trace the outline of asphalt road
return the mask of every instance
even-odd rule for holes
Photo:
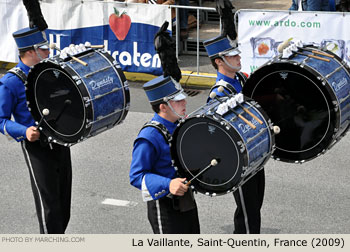
[[[74,234],[129,234],[152,233],[146,214],[146,205],[142,200],[140,192],[129,184],[129,168],[131,160],[132,144],[142,124],[153,116],[140,84],[131,83],[131,107],[125,121],[114,128],[73,146],[72,149],[73,177],[72,213],[67,233]],[[265,167],[266,179],[265,199],[262,211],[262,233],[271,234],[282,234],[319,233],[323,234],[342,233],[350,233],[350,220],[349,216],[350,202],[350,177],[349,168],[350,158],[348,154],[350,147],[350,138],[346,136],[324,155],[302,165],[292,164],[269,160]],[[14,141],[10,142],[2,135],[0,141],[0,214],[1,218],[0,233],[15,234],[34,234],[39,232],[27,168],[19,144]],[[197,193],[196,198],[198,206],[202,233],[211,234],[231,233],[233,229],[233,216],[235,205],[232,194],[215,197],[210,197]],[[194,111],[206,101],[207,90],[202,90],[196,96],[188,98],[188,112]]]

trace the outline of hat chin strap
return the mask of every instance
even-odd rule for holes
[[[40,54],[38,50],[37,51],[38,47],[37,45],[34,45],[34,49],[40,61],[44,60],[43,59]]]
[[[241,70],[241,66],[237,67],[231,65],[225,58],[225,56],[223,56],[221,57],[225,64],[230,68],[234,70],[239,71]]]
[[[185,118],[185,115],[180,115],[176,112],[172,106],[169,101],[166,101],[167,104],[170,108],[173,113],[180,118],[183,119]]]

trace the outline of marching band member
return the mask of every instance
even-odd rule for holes
[[[176,170],[172,165],[170,153],[169,141],[170,137],[177,125],[176,121],[185,116],[186,110],[186,95],[178,82],[170,77],[161,76],[146,83],[143,87],[147,95],[155,113],[150,123],[147,123],[140,131],[134,143],[131,167],[130,170],[130,183],[142,191],[143,200],[147,202],[148,218],[154,233],[166,234],[173,233],[200,233],[197,208],[193,197],[193,193],[188,186],[184,184],[186,178],[178,178]]]
[[[213,91],[219,96],[224,96],[225,94],[218,91],[218,86],[223,86],[226,93],[240,93],[247,77],[241,71],[240,51],[236,45],[226,36],[221,35],[210,40],[204,41],[204,45],[211,60],[212,64],[217,71],[217,75],[216,84],[213,86],[211,91]],[[234,216],[234,233],[260,233],[261,219],[261,215],[260,211],[263,203],[265,184],[265,180],[264,169],[262,169],[246,182],[233,193],[237,207]]]
[[[154,233],[166,234],[169,233],[199,233],[200,231],[197,208],[191,189],[184,183],[187,178],[178,178],[176,170],[172,165],[169,143],[171,135],[174,131],[177,125],[177,120],[186,116],[186,95],[179,82],[181,78],[181,72],[178,66],[175,51],[175,43],[167,31],[169,23],[165,22],[155,36],[154,42],[157,53],[159,54],[163,70],[163,75],[145,83],[143,87],[155,113],[150,122],[145,124],[139,133],[134,143],[131,167],[130,168],[130,183],[142,191],[143,200],[147,202],[148,218]]]
[[[49,56],[49,47],[44,32],[42,32],[36,27],[32,28],[25,28],[15,32],[13,35],[19,50],[19,62],[16,67],[8,71],[8,73],[0,79],[0,132],[12,138],[21,143],[22,148],[29,171],[32,189],[34,196],[37,214],[39,222],[40,233],[64,233],[70,219],[71,189],[72,175],[70,149],[66,147],[55,144],[49,145],[41,140],[41,135],[35,124],[34,120],[28,109],[24,84],[28,75],[30,68]],[[12,116],[15,120],[10,120]]]

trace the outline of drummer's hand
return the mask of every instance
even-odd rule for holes
[[[26,131],[26,136],[28,140],[28,141],[33,142],[39,139],[40,135],[40,131],[39,130],[38,131],[36,127],[32,126],[30,127],[28,127]]]
[[[171,181],[169,187],[170,193],[174,194],[172,195],[183,196],[186,191],[187,193],[188,187],[188,186],[183,183],[186,181],[186,178],[176,178],[172,180]]]

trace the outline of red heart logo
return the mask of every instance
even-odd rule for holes
[[[128,33],[131,25],[131,20],[129,16],[124,12],[120,15],[119,16],[119,12],[115,7],[114,9],[115,13],[111,14],[109,17],[109,25],[115,35],[118,39],[119,40],[124,40]]]

